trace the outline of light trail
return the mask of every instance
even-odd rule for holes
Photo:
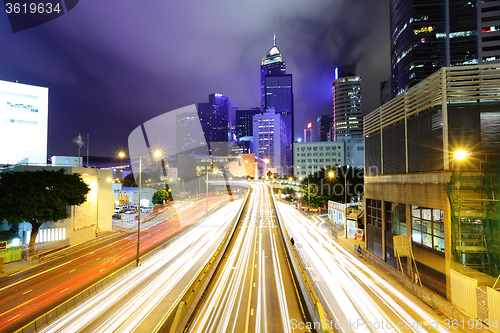
[[[279,234],[272,206],[269,186],[252,184],[248,208],[244,215],[228,248],[226,257],[220,266],[207,290],[205,298],[192,318],[189,327],[189,332],[292,332],[290,325],[291,318],[303,321],[300,305],[294,289],[292,277],[287,264]]]
[[[126,276],[50,325],[42,332],[78,332],[83,331],[106,332],[133,332],[164,298],[168,294],[183,280],[186,285],[190,282],[186,279],[189,270],[196,266],[201,269],[213,253],[207,253],[208,249],[215,249],[227,231],[231,221],[236,214],[241,204],[241,200],[237,200],[214,213],[207,219],[197,224],[187,232],[171,242],[166,249],[141,265]],[[170,312],[177,302],[173,302]],[[107,311],[105,318],[101,318]],[[131,292],[132,296],[127,297]],[[142,286],[137,290],[137,286]]]
[[[404,331],[413,332],[448,332],[443,322],[435,327],[428,327],[430,322],[436,322],[437,318],[395,287],[385,278],[381,276],[327,235],[327,230],[321,228],[321,221],[311,221],[291,207],[283,203],[276,203],[283,218],[286,228],[295,241],[296,251],[310,269],[310,273],[317,289],[325,302],[325,306],[334,322],[345,323],[355,322],[360,324],[350,325],[346,327],[336,327],[336,331],[349,332],[400,332]],[[402,323],[408,325],[401,327]]]

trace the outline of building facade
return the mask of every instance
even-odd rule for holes
[[[359,76],[356,76],[356,65],[347,65],[336,68],[335,75],[335,79],[332,85],[333,109],[333,137],[332,141],[337,141],[338,136],[343,136],[362,135],[363,129],[361,110],[361,80]]]
[[[337,142],[344,142],[344,150],[345,164],[351,166],[359,168],[364,168],[364,139],[362,135],[355,135],[351,136],[341,136],[337,137]]]
[[[234,141],[235,133],[235,111],[232,107],[231,101],[228,96],[216,93],[209,95],[209,103],[198,103],[198,115],[205,138],[206,141],[212,154],[217,155],[228,155],[230,144]],[[216,148],[213,143],[226,143],[226,145],[219,145],[219,147],[225,147],[225,151],[220,151],[220,148]]]
[[[328,138],[329,137],[328,133],[330,129],[330,126],[333,121],[333,117],[326,115],[321,115],[321,116],[317,118],[317,135],[318,141],[323,142],[329,141]]]
[[[323,169],[328,169],[338,165],[345,165],[344,148],[344,142],[313,142],[309,143],[295,143],[293,146],[294,170],[294,177],[304,177],[309,174],[313,174]]]
[[[266,108],[265,101],[266,103],[266,88],[265,79],[266,75],[282,75],[286,74],[286,64],[283,60],[283,56],[281,52],[276,45],[276,35],[274,35],[273,42],[273,46],[265,55],[262,59],[261,68],[261,108],[265,110]]]
[[[435,1],[417,0],[390,0],[391,64],[393,97],[421,81],[443,66],[453,66],[479,64],[500,60],[500,36],[498,28],[500,24],[500,1],[439,0]]]
[[[500,91],[495,87],[500,81],[500,70],[486,65],[478,66],[444,67],[390,102],[366,116],[364,120],[365,154],[365,232],[367,249],[386,262],[396,267],[393,246],[393,235],[411,235],[413,251],[423,285],[446,297],[451,298],[450,270],[474,272],[478,275],[496,276],[500,274],[500,239],[488,236],[498,234],[500,227],[500,217],[492,211],[498,206],[498,191],[500,186],[489,183],[489,179],[497,179],[500,167],[498,160],[500,149],[500,135],[496,129],[500,123]],[[454,153],[463,151],[466,157],[463,161],[456,158]]]
[[[190,152],[196,152],[198,148],[206,145],[205,138],[200,124],[200,120],[197,112],[189,112],[176,115],[176,148],[177,154],[181,153]]]
[[[276,45],[276,37],[274,35],[273,46],[262,59],[261,70],[261,106],[263,110],[271,109],[275,112],[281,115],[281,118],[285,125],[285,144],[283,153],[287,161],[286,163],[289,168],[291,168],[293,163],[291,148],[294,141],[294,106],[293,91],[292,74],[286,74],[286,66],[283,60],[283,55]],[[291,172],[291,169],[286,172],[287,173]]]
[[[253,140],[255,156],[264,160],[269,159],[268,168],[276,169],[276,172],[280,175],[284,175],[288,174],[288,169],[286,156],[284,147],[286,143],[286,127],[281,115],[274,112],[271,111],[256,115],[253,118]]]
[[[47,161],[48,112],[48,88],[4,81],[0,81],[0,165],[13,165],[18,163],[29,164],[40,164],[45,165]]]
[[[79,173],[91,189],[87,196],[87,201],[81,205],[68,207],[70,215],[67,219],[43,223],[39,230],[36,242],[37,247],[43,246],[47,249],[51,249],[51,244],[58,246],[69,244],[75,244],[95,238],[97,233],[107,232],[112,230],[112,220],[114,201],[114,197],[112,187],[112,170],[105,169],[74,167],[38,166],[19,165],[5,170],[17,172],[46,170],[55,171],[62,169],[67,173],[72,174]],[[23,240],[23,244],[28,244],[31,236],[31,223],[25,222],[19,225],[19,235]]]

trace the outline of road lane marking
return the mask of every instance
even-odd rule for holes
[[[70,271],[68,272],[71,273],[75,271],[77,269],[74,269]]]
[[[251,316],[253,316],[254,310],[252,307],[251,312]]]
[[[59,292],[62,293],[70,289],[69,288],[69,287],[61,291]]]
[[[34,289],[31,289],[23,293],[23,295],[28,293],[32,291]]]

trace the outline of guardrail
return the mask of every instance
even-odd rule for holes
[[[198,274],[192,279],[190,285],[185,290],[175,314],[172,324],[168,331],[172,333],[178,333],[182,332],[200,300],[225,253],[234,234],[239,221],[248,202],[248,199],[251,191],[248,191],[244,200],[230,230],[227,234],[206,265],[200,269]],[[168,313],[157,326],[153,332],[166,332],[168,327],[164,324],[168,321]]]
[[[111,274],[105,277],[83,291],[72,297],[68,300],[39,317],[28,324],[17,330],[13,333],[33,333],[41,330],[69,312],[73,309],[113,284],[136,268],[135,258],[132,262]],[[170,243],[196,225],[198,223],[192,223],[192,224],[182,229],[173,237],[169,239],[163,244],[140,257],[140,262],[145,262],[157,255],[161,255],[162,251],[166,249],[170,244]],[[220,207],[228,202],[224,202],[216,207]],[[77,245],[83,245],[85,242]]]
[[[291,242],[280,213],[277,209],[274,197],[272,195],[272,201],[278,220],[279,227],[285,246],[287,257],[293,270],[293,276],[294,276],[300,293],[299,297],[302,299],[315,331],[319,333],[329,332],[333,332],[331,329],[318,327],[323,325],[313,325],[316,323],[322,323],[326,319],[326,313],[318,297],[315,292],[306,272],[303,267]]]

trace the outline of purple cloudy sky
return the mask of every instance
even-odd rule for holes
[[[320,114],[331,114],[331,86],[335,67],[356,62],[358,75],[362,76],[363,113],[367,114],[379,106],[379,84],[388,78],[390,71],[389,46],[389,6],[386,0],[82,0],[72,11],[49,23],[18,33],[12,34],[6,13],[0,13],[0,79],[49,87],[49,140],[48,155],[77,155],[78,148],[71,140],[79,134],[90,134],[91,155],[109,156],[126,147],[128,135],[138,125],[165,112],[188,105],[208,101],[208,95],[215,92],[227,95],[240,109],[258,106],[260,102],[260,61],[272,45],[274,17],[276,21],[277,45],[284,55],[288,73],[293,74],[296,119],[295,134],[300,137],[307,122],[313,122]]]

